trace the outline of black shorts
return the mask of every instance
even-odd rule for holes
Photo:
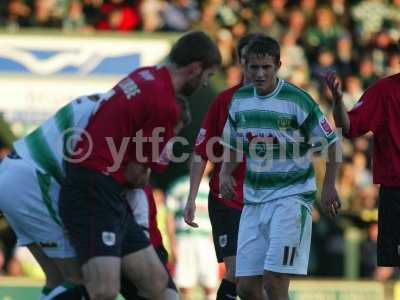
[[[378,255],[377,260],[378,266],[387,266],[396,267],[400,266],[400,192],[400,188],[398,187],[393,188],[381,186],[378,213]]]
[[[148,239],[129,211],[127,201],[122,197],[123,189],[111,176],[104,175],[101,172],[74,165],[67,165],[67,176],[61,188],[60,195],[59,209],[61,218],[66,228],[68,236],[77,253],[78,260],[83,264],[91,258],[99,256],[111,256],[122,257],[126,255],[140,250],[150,245]]]
[[[214,197],[211,192],[209,194],[208,205],[210,220],[212,228],[213,240],[215,248],[217,258],[218,262],[223,262],[224,257],[236,256],[239,226],[241,214],[241,210],[240,210],[225,206],[216,200],[215,201]]]

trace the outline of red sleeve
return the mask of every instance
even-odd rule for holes
[[[220,107],[219,103],[220,97],[217,97],[213,102],[211,106],[207,112],[197,136],[194,150],[196,154],[201,156],[203,159],[208,160],[207,150],[206,146],[211,138],[216,137],[220,137],[217,131],[217,125],[220,121],[219,120],[219,107]]]
[[[346,137],[352,138],[360,136],[370,131],[374,132],[378,131],[379,128],[384,120],[384,104],[382,100],[382,95],[383,91],[378,85],[374,85],[367,90],[356,104],[352,110],[348,113],[350,121],[350,129]]]

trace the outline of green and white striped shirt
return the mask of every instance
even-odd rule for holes
[[[67,104],[59,110],[39,127],[28,135],[16,141],[13,146],[19,156],[39,170],[50,175],[60,183],[65,176],[64,163],[64,159],[73,150],[76,143],[79,140],[82,130],[86,127],[93,112],[96,107],[98,97],[81,96]]]
[[[279,80],[277,85],[273,92],[265,96],[258,96],[253,85],[244,86],[234,94],[229,110],[228,118],[223,131],[221,143],[226,146],[239,152],[243,151],[246,158],[246,171],[244,187],[244,203],[259,203],[285,197],[297,195],[305,201],[312,203],[316,189],[313,165],[311,161],[313,152],[321,151],[338,139],[316,102],[303,90],[283,80]]]
[[[199,227],[200,228],[193,228],[186,224],[184,220],[184,210],[189,193],[190,183],[190,176],[184,176],[176,181],[171,187],[167,193],[167,198],[166,202],[168,210],[173,213],[175,222],[176,235],[188,234],[195,235],[211,235],[212,231],[208,213],[208,201],[209,185],[207,179],[203,178],[200,184],[196,200],[196,213],[195,220]]]

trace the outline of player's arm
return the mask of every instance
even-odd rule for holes
[[[335,186],[336,176],[338,170],[339,164],[337,160],[337,152],[338,144],[337,146],[338,141],[337,141],[329,145],[328,152],[328,156],[326,164],[326,171],[324,179],[321,197],[321,204],[324,211],[326,213],[333,219],[336,215],[341,205]]]
[[[324,78],[326,83],[332,94],[333,98],[333,116],[335,121],[336,127],[341,128],[344,135],[347,135],[350,129],[350,122],[348,114],[345,106],[343,100],[343,94],[341,85],[336,76],[336,73],[330,71],[325,74]]]
[[[146,185],[147,185],[149,180],[150,174],[150,169],[147,165],[138,163],[132,161],[130,162],[129,162],[126,168],[124,173],[127,183],[127,187],[132,189],[133,188],[142,188]]]
[[[198,227],[198,224],[194,222],[196,207],[196,203],[195,203],[198,191],[208,159],[207,149],[210,139],[221,136],[219,135],[217,127],[219,115],[219,98],[217,97],[212,104],[203,120],[202,125],[197,136],[193,153],[190,170],[190,184],[189,193],[184,212],[184,220],[189,226]]]
[[[188,197],[184,212],[184,219],[186,223],[190,226],[194,227],[198,227],[198,224],[194,222],[196,206],[195,202],[200,184],[203,176],[207,161],[199,155],[194,152],[192,158],[190,170],[190,188]]]
[[[241,162],[238,159],[237,151],[224,146],[224,159],[219,176],[219,184],[220,192],[223,197],[227,199],[233,199],[237,197],[236,190],[236,182],[232,174]]]
[[[168,193],[166,204],[167,204],[167,211],[166,226],[168,238],[170,242],[171,248],[171,260],[174,265],[176,260],[177,255],[176,236],[175,215],[175,211],[177,203],[177,200],[174,195]]]

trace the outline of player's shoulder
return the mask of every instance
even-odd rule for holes
[[[135,70],[126,77],[132,80],[137,84],[138,84],[142,87],[153,87],[158,85],[162,85],[163,81],[165,78],[165,73],[162,67],[154,66],[150,66],[146,67],[142,67]]]
[[[392,75],[382,78],[378,80],[369,87],[369,89],[376,89],[384,91],[388,88],[395,86],[397,86],[396,87],[400,85],[400,73],[399,73]]]
[[[239,88],[235,91],[233,95],[233,99],[236,100],[244,99],[254,97],[254,86],[251,84],[247,85],[244,85]]]
[[[301,109],[307,113],[311,112],[318,104],[307,91],[285,80],[282,80],[283,83],[280,89],[275,98],[293,103]]]

